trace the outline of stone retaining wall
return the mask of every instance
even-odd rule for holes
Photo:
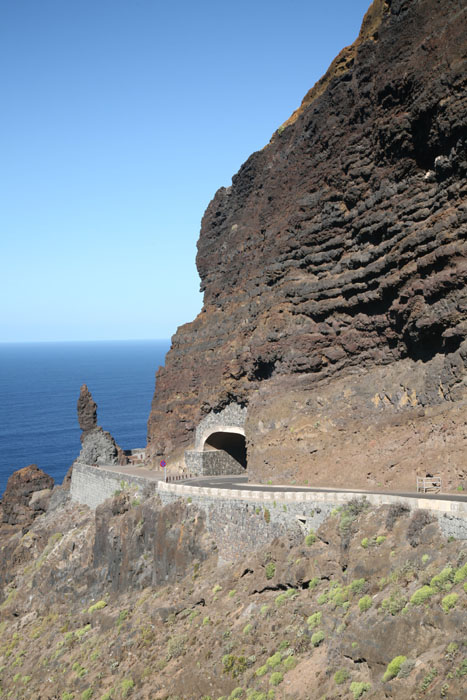
[[[129,486],[138,490],[147,489],[151,489],[155,491],[157,488],[157,481],[152,482],[143,477],[124,475],[105,468],[92,466],[81,463],[74,463],[73,468],[70,492],[71,499],[84,504],[94,509],[108,498],[114,495],[116,491]]]
[[[71,498],[94,508],[125,485],[140,490],[149,488],[158,494],[163,504],[171,503],[181,498],[206,512],[206,526],[217,542],[221,559],[225,561],[234,560],[271,542],[276,537],[288,532],[299,541],[309,530],[317,530],[335,508],[343,505],[351,499],[365,497],[370,504],[374,506],[402,503],[413,509],[424,509],[430,511],[438,519],[442,532],[457,539],[467,540],[467,502],[397,496],[390,494],[372,494],[349,492],[312,492],[254,491],[238,489],[223,489],[167,483],[160,481],[150,481],[143,477],[123,476],[109,470],[76,463],[73,469]]]

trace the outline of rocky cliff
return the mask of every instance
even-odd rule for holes
[[[195,426],[209,411],[219,411],[231,402],[247,406],[246,436],[249,476],[256,480],[293,479],[341,485],[351,477],[355,485],[413,486],[415,473],[442,472],[446,486],[455,487],[465,478],[467,366],[467,195],[466,118],[467,113],[466,12],[464,0],[374,0],[356,43],[342,52],[292,116],[261,151],[253,154],[233,178],[231,187],[219,189],[203,217],[197,259],[205,305],[198,317],[178,330],[156,381],[156,391],[148,424],[148,453],[151,459],[167,454],[175,461],[192,442]]]
[[[119,700],[130,697],[136,700],[276,700],[369,699],[418,700],[426,698],[461,698],[467,672],[466,643],[467,560],[464,542],[446,540],[425,510],[412,513],[399,505],[374,510],[361,501],[352,501],[304,539],[283,536],[235,564],[222,564],[206,527],[207,513],[182,500],[163,508],[156,496],[137,500],[129,490],[100,506],[94,515],[85,507],[69,502],[35,520],[26,534],[19,532],[0,539],[0,697],[22,700]]]

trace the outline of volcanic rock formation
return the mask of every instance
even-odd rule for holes
[[[2,522],[12,525],[21,525],[26,526],[30,524],[36,516],[46,511],[54,483],[54,479],[41,470],[34,463],[28,466],[16,471],[10,476],[1,502],[2,512]]]
[[[80,389],[80,393],[77,404],[78,419],[79,425],[84,434],[89,431],[95,429],[97,426],[97,405],[94,401],[90,392],[86,384],[83,384]]]
[[[198,248],[197,263],[205,305],[196,319],[177,330],[164,366],[157,374],[156,391],[148,424],[148,454],[154,460],[163,454],[175,461],[193,444],[194,429],[203,417],[232,403],[247,406],[246,435],[249,475],[256,480],[299,480],[331,485],[414,487],[415,474],[442,473],[445,487],[457,487],[465,478],[467,366],[467,173],[466,134],[467,130],[466,9],[464,0],[375,0],[364,20],[358,40],[340,54],[291,118],[277,131],[264,149],[252,155],[233,178],[231,186],[218,191],[204,214]]]
[[[97,425],[97,405],[94,401],[90,392],[86,384],[83,384],[80,389],[80,393],[77,404],[78,419],[81,430],[83,431],[81,437],[82,449],[76,461],[87,464],[98,465],[124,464],[127,460],[122,450],[116,443],[114,439],[109,432],[105,431],[101,427]]]

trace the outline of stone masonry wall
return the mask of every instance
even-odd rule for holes
[[[217,542],[221,561],[232,561],[263,546],[287,532],[299,541],[311,530],[317,530],[335,508],[343,505],[353,498],[365,497],[372,506],[395,503],[403,503],[413,509],[427,509],[438,519],[443,534],[467,541],[467,502],[397,496],[390,494],[368,494],[349,492],[290,492],[254,491],[234,489],[227,490],[149,481],[142,477],[131,477],[104,469],[76,463],[73,470],[71,490],[71,498],[94,508],[122,487],[122,479],[133,489],[157,492],[163,504],[172,503],[181,498],[206,512],[206,526]]]
[[[220,475],[245,474],[245,470],[242,465],[229,454],[223,450],[215,450],[203,451],[191,450],[185,452],[185,463],[188,473],[191,474],[207,476]]]
[[[71,499],[84,504],[94,509],[108,498],[112,497],[116,491],[128,486],[139,490],[151,488],[155,491],[157,487],[157,482],[150,482],[143,477],[123,475],[117,472],[114,472],[101,467],[96,467],[80,463],[74,463],[73,468],[70,492]]]
[[[206,512],[206,527],[216,540],[221,561],[233,561],[266,545],[274,539],[288,533],[299,543],[310,530],[316,530],[327,519],[333,508],[332,503],[279,503],[275,501],[266,504],[253,500],[233,500],[204,496],[187,497],[188,501]],[[159,496],[164,504],[171,503],[179,499],[180,495],[175,492],[159,490]]]
[[[238,431],[244,434],[243,429],[247,415],[247,409],[235,403],[231,403],[222,410],[218,412],[211,411],[198,425],[195,435],[195,449],[202,449],[206,438],[210,434],[217,431],[222,431],[229,427],[235,427],[241,429]]]

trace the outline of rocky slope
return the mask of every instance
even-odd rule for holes
[[[445,540],[426,511],[411,514],[399,506],[374,510],[357,500],[338,511],[316,532],[302,539],[284,537],[240,562],[220,566],[216,548],[205,528],[205,514],[187,501],[162,507],[155,496],[138,501],[131,492],[122,492],[98,508],[97,512],[69,502],[36,519],[27,532],[0,536],[0,569],[7,577],[0,589],[0,697],[16,700],[113,700],[130,697],[140,700],[235,700],[303,700],[369,698],[419,699],[439,697],[460,699],[466,678],[467,551],[463,542]]]
[[[463,0],[376,0],[366,17],[358,40],[340,54],[294,115],[278,130],[264,150],[253,154],[233,178],[231,187],[219,189],[203,217],[197,260],[205,302],[199,317],[176,332],[164,367],[159,371],[148,428],[148,455],[154,461],[163,455],[175,463],[193,442],[193,431],[201,417],[234,401],[249,407],[246,431],[249,476],[256,481],[280,478],[348,486],[350,464],[354,486],[414,487],[415,474],[442,472],[445,488],[456,488],[465,478],[467,363],[467,203],[466,117],[467,113],[466,8]]]

